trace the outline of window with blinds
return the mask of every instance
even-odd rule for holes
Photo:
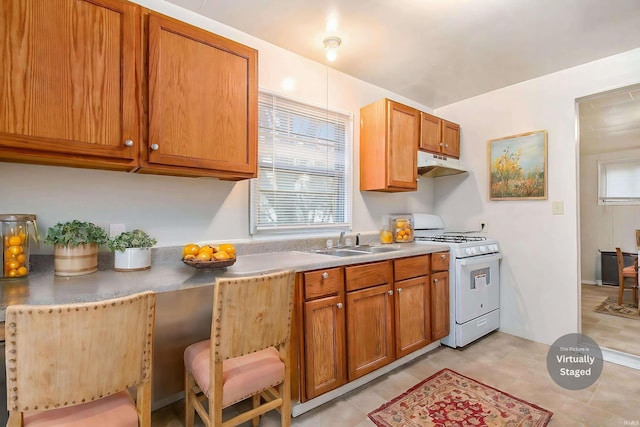
[[[251,181],[251,234],[263,232],[311,232],[326,229],[349,228],[351,220],[351,180],[350,153],[352,134],[352,116],[305,104],[266,92],[260,92],[258,104],[258,177]]]
[[[640,159],[625,159],[623,160],[598,161],[598,205],[609,205],[640,204]]]

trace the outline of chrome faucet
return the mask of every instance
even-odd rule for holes
[[[344,246],[344,239],[345,233],[343,230],[340,234],[339,239],[338,237],[337,247],[341,247]]]

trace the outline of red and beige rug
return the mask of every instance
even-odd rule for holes
[[[513,426],[542,427],[547,425],[553,413],[536,405],[532,404],[448,369],[443,369],[369,414],[369,418],[379,427],[412,427],[435,426],[441,427],[468,426]]]

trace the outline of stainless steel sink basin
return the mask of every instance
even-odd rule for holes
[[[397,246],[379,246],[361,245],[359,246],[355,246],[336,248],[331,248],[315,250],[314,249],[313,253],[335,256],[340,257],[345,257],[369,254],[373,254],[391,252],[396,251],[402,249]]]
[[[315,253],[334,256],[341,257],[347,257],[351,256],[364,255],[369,253],[369,252],[358,250],[352,249],[334,248],[329,249],[324,249],[312,251]]]

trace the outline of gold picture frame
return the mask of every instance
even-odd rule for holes
[[[547,200],[547,130],[541,130],[494,139],[488,141],[489,183],[489,200]]]

